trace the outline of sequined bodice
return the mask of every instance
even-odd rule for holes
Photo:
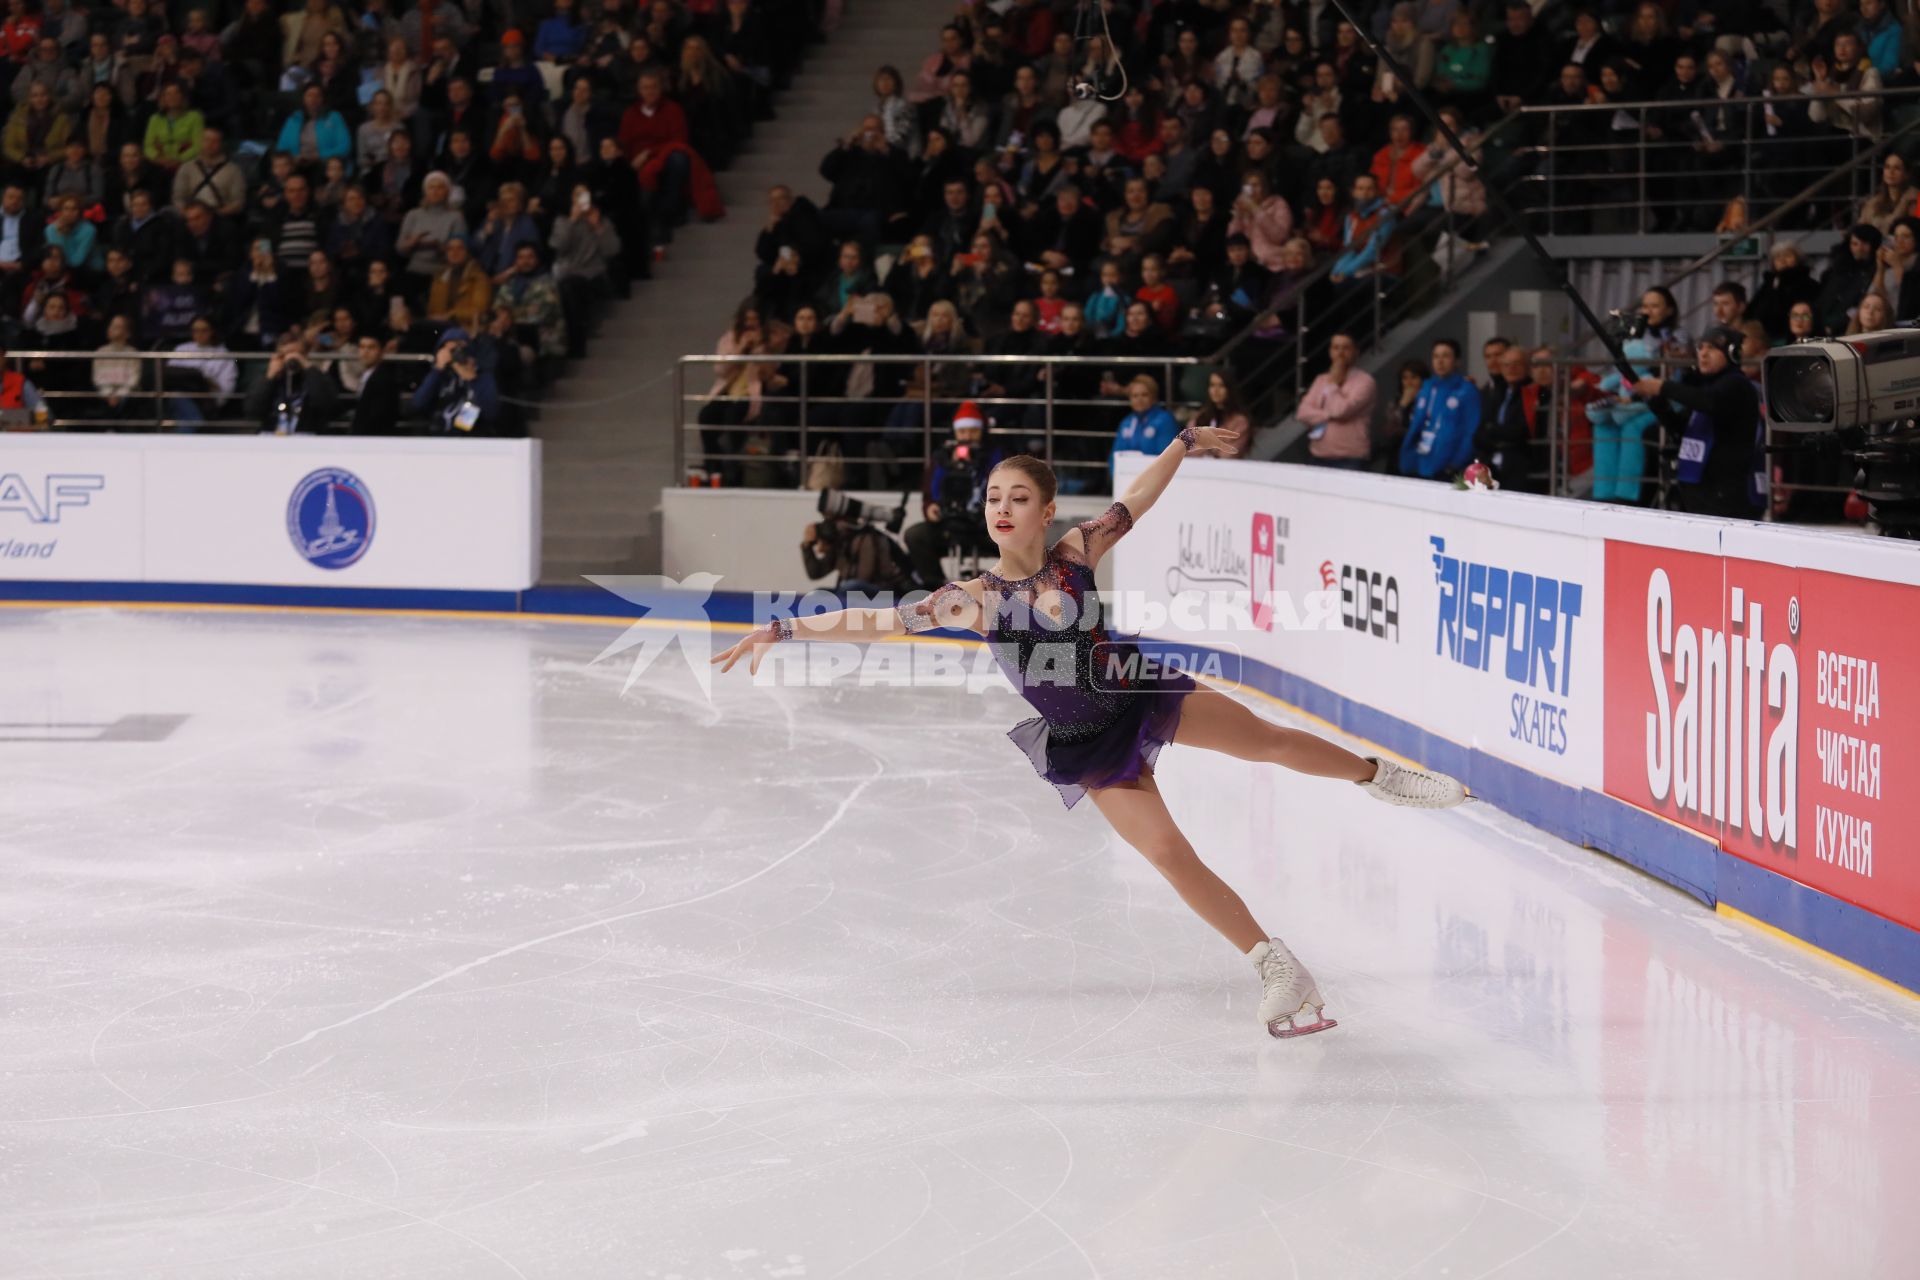
[[[1110,637],[1091,566],[1131,528],[1132,516],[1124,502],[1115,501],[1103,515],[1075,526],[1074,533],[1049,547],[1040,570],[1028,578],[1010,580],[984,572],[978,609],[972,591],[957,583],[947,583],[923,599],[897,608],[900,627],[910,633],[941,627],[969,627],[983,635],[1003,672],[1044,720],[1053,740],[1065,743],[1091,739],[1116,722],[1139,693],[1152,692],[1153,677],[1141,673],[1137,645]]]
[[[1048,723],[1055,740],[1073,742],[1098,735],[1121,715],[1134,689],[1130,688],[1132,644],[1114,640],[1106,629],[1104,611],[1091,567],[1074,559],[1056,543],[1039,572],[1028,578],[1012,581],[984,572],[987,642],[1004,674]]]

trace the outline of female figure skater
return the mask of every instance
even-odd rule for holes
[[[853,609],[771,622],[713,658],[726,671],[745,653],[755,671],[770,644],[790,640],[868,640],[937,628],[973,631],[986,637],[1002,670],[1040,714],[1009,733],[1069,806],[1088,794],[1118,834],[1145,855],[1194,911],[1250,958],[1265,988],[1258,1015],[1273,1036],[1292,1037],[1333,1027],[1313,978],[1279,938],[1266,934],[1238,895],[1199,859],[1166,810],[1152,770],[1161,747],[1174,742],[1355,783],[1389,804],[1439,808],[1459,804],[1466,796],[1457,780],[1376,758],[1363,758],[1309,734],[1266,721],[1238,702],[1177,672],[1143,676],[1129,662],[1137,648],[1107,634],[1092,571],[1100,559],[1155,503],[1188,453],[1233,451],[1239,433],[1214,427],[1189,427],[1149,464],[1104,515],[1077,525],[1049,548],[1044,540],[1055,511],[1056,480],[1048,464],[1025,454],[1006,459],[990,473],[985,498],[989,533],[1001,553],[996,567],[972,581],[948,583],[921,600],[892,609]]]

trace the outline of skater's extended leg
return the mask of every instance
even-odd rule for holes
[[[1172,819],[1151,773],[1143,773],[1138,782],[1090,791],[1092,799],[1120,837],[1143,854],[1193,910],[1244,953],[1267,939],[1240,896],[1201,861]]]
[[[1179,744],[1207,748],[1244,760],[1275,763],[1299,772],[1362,784],[1375,798],[1398,805],[1444,809],[1466,799],[1464,788],[1452,777],[1372,757],[1361,757],[1315,735],[1265,720],[1244,705],[1213,689],[1200,688],[1186,698],[1174,741]]]
[[[1215,690],[1201,687],[1185,699],[1175,739],[1178,744],[1210,749],[1244,760],[1274,763],[1303,773],[1365,783],[1375,776],[1376,764],[1317,736],[1263,719],[1244,705]]]

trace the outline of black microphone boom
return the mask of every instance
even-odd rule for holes
[[[1375,56],[1385,63],[1404,92],[1455,151],[1457,160],[1481,176],[1489,203],[1530,248],[1556,284],[1606,348],[1628,386],[1640,380],[1617,337],[1601,321],[1571,281],[1561,263],[1548,253],[1495,183],[1485,181],[1480,164],[1416,86],[1410,71],[1370,35],[1369,29],[1348,9],[1348,0],[1330,1]],[[1664,419],[1669,417],[1655,404],[1654,411]]]

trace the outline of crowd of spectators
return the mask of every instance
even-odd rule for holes
[[[769,355],[766,363],[725,367],[702,414],[705,448],[714,455],[784,453],[800,367],[774,358],[796,348],[819,354],[946,354],[925,387],[906,365],[856,364],[853,375],[808,368],[812,446],[883,459],[863,477],[874,486],[916,477],[927,403],[937,437],[962,397],[976,395],[996,429],[1036,443],[1034,409],[991,402],[1034,395],[1048,374],[964,362],[967,355],[1206,356],[1241,334],[1222,392],[1237,403],[1263,357],[1286,348],[1302,316],[1320,332],[1353,326],[1340,306],[1429,262],[1478,252],[1490,227],[1485,179],[1421,121],[1404,84],[1329,4],[1267,0],[1108,0],[1103,7],[1115,47],[1085,35],[1075,0],[964,0],[923,62],[874,74],[872,109],[819,162],[830,193],[820,206],[784,185],[771,190],[748,303],[720,349]],[[1477,154],[1488,127],[1518,107],[1658,101],[1657,112],[1581,112],[1555,144],[1568,152],[1554,178],[1605,175],[1639,141],[1662,142],[1657,226],[1670,231],[1717,225],[1748,126],[1803,144],[1795,156],[1819,164],[1830,143],[1878,135],[1890,113],[1861,91],[1920,84],[1920,50],[1885,0],[1822,0],[1794,4],[1405,0],[1352,8]],[[1870,289],[1920,305],[1920,273],[1907,283],[1916,227],[1891,228],[1915,206],[1902,161],[1864,226],[1882,225],[1861,256],[1836,262],[1815,293],[1816,329],[1843,330]],[[1055,403],[1110,398],[1113,408],[1056,407],[1053,447],[1066,491],[1097,488],[1143,371],[1118,365],[1086,373],[1060,368]],[[1358,344],[1314,358],[1334,381],[1305,404],[1316,460],[1363,466],[1373,441],[1354,427]],[[726,482],[792,473],[717,460]],[[1771,88],[1775,97],[1759,118],[1724,101]],[[1792,321],[1775,288],[1761,290],[1754,310]],[[1201,385],[1165,386],[1158,397],[1208,401]],[[1540,159],[1502,150],[1509,178]],[[1503,144],[1545,141],[1529,123]],[[1076,81],[1099,84],[1103,96],[1075,96]]]
[[[56,417],[109,426],[242,415],[270,430],[319,429],[352,408],[355,431],[523,432],[519,408],[586,346],[601,304],[645,276],[683,221],[723,214],[710,171],[726,163],[822,24],[825,0],[61,0],[10,0],[0,28],[0,92],[10,111],[0,135],[0,325],[13,349],[95,354],[89,359],[35,359],[0,397],[47,393]],[[177,362],[130,358],[154,350],[181,352]]]

